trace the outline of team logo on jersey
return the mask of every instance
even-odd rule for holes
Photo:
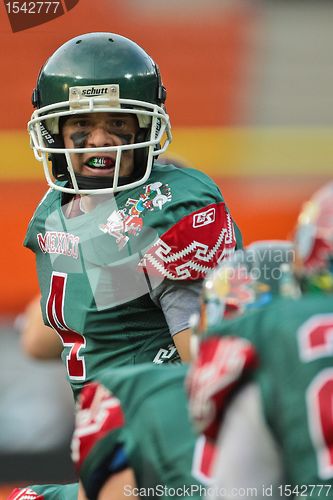
[[[193,228],[197,228],[213,223],[215,220],[215,214],[216,212],[214,207],[202,212],[194,214],[193,219]]]
[[[79,253],[78,249],[80,238],[72,234],[63,232],[55,231],[46,231],[44,235],[41,233],[37,233],[37,241],[40,248],[43,253],[55,254],[64,255],[78,259]]]
[[[157,364],[161,364],[165,362],[176,361],[180,359],[178,353],[174,344],[169,344],[167,348],[168,349],[162,348],[160,348],[158,352],[155,356],[153,360],[153,363]]]
[[[127,244],[130,235],[138,235],[143,226],[143,216],[149,211],[162,210],[163,206],[172,199],[171,191],[168,185],[160,182],[155,182],[144,186],[144,192],[140,194],[138,199],[132,198],[128,198],[123,209],[112,211],[105,224],[99,226],[100,230],[111,235],[115,238],[118,248],[121,249]]]

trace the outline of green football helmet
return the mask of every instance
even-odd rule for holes
[[[71,39],[55,51],[42,67],[32,97],[32,102],[35,109],[27,126],[36,159],[43,163],[44,171],[48,183],[52,188],[68,193],[92,194],[117,192],[143,184],[149,178],[154,159],[166,150],[172,139],[170,121],[165,109],[166,90],[162,83],[158,67],[148,54],[134,42],[118,34],[97,32],[85,34]],[[65,148],[61,132],[64,123],[69,116],[79,116],[98,112],[102,113],[133,114],[137,117],[138,127],[134,143],[88,148],[83,144],[70,149]],[[115,155],[113,177],[97,175],[87,177],[74,172],[70,153],[90,153],[99,157],[103,153]],[[124,177],[119,176],[122,153],[130,150],[134,151],[134,170],[132,176]]]

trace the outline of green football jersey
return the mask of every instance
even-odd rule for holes
[[[140,366],[130,366],[107,370],[100,375],[100,382],[109,392],[100,400],[100,386],[96,385],[88,403],[82,403],[77,418],[77,425],[72,443],[73,457],[79,467],[81,479],[90,499],[94,499],[105,479],[122,468],[131,467],[135,474],[137,489],[132,492],[136,495],[165,498],[172,496],[186,496],[197,499],[201,498],[208,479],[212,455],[212,446],[201,438],[197,439],[190,422],[184,385],[184,378],[187,372],[187,367],[181,365],[168,367],[164,366],[155,367],[147,363]],[[84,401],[91,388],[85,388],[82,393]],[[91,414],[87,413],[90,407]]]
[[[241,246],[240,234],[234,226],[217,185],[203,173],[194,170],[156,164],[147,184],[117,194],[94,198],[95,208],[85,214],[81,208],[78,216],[67,218],[62,193],[50,190],[38,206],[28,228],[25,245],[35,252],[41,296],[41,304],[45,323],[53,327],[61,337],[64,346],[63,357],[71,384],[76,395],[85,382],[95,379],[105,367],[146,362],[162,363],[179,359],[161,305],[152,295],[163,282],[181,281],[188,283],[201,279],[224,256],[233,253],[236,243]]]
[[[77,500],[78,494],[78,483],[73,484],[58,485],[54,484],[35,485],[24,488],[16,488],[11,494],[7,500]]]
[[[333,398],[333,355],[332,344],[333,322],[333,296],[308,294],[296,300],[278,298],[264,308],[247,313],[241,317],[228,320],[210,331],[208,335],[236,335],[250,340],[259,355],[259,365],[254,375],[255,381],[259,384],[265,421],[280,448],[286,484],[290,485],[299,496],[302,491],[309,494],[309,488],[300,489],[301,485],[319,485],[313,492],[314,498],[318,497],[320,485],[324,485],[320,498],[333,495],[333,414],[332,410]]]

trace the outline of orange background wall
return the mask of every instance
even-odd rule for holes
[[[328,177],[328,173],[300,176],[284,172],[281,176],[277,167],[272,176],[269,168],[264,172],[248,171],[233,165],[234,144],[222,144],[218,138],[212,147],[210,142],[217,130],[221,131],[221,137],[230,137],[224,132],[246,123],[247,107],[244,98],[248,84],[247,65],[252,55],[249,40],[252,30],[261,23],[260,14],[253,8],[239,10],[234,7],[209,11],[204,9],[173,11],[164,10],[160,12],[151,1],[151,9],[141,9],[129,0],[80,0],[77,6],[63,16],[43,25],[13,34],[2,4],[0,8],[1,83],[0,145],[1,149],[0,174],[1,203],[0,216],[2,278],[0,290],[0,314],[11,314],[20,311],[37,289],[33,255],[22,246],[26,227],[36,205],[46,189],[41,167],[33,158],[28,146],[28,138],[24,131],[32,111],[31,94],[39,69],[48,56],[62,43],[74,36],[88,31],[108,31],[120,33],[133,39],[143,46],[159,64],[168,93],[168,110],[172,120],[175,140],[171,151],[211,175],[219,184],[235,219],[242,230],[245,243],[262,238],[284,238],[290,234],[302,201]]]

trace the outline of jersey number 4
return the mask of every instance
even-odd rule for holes
[[[317,456],[319,475],[322,479],[328,479],[333,477],[333,368],[328,367],[321,370],[314,378],[308,387],[306,396],[307,400],[308,418],[310,433]],[[319,314],[312,317],[302,325],[298,332],[301,358],[304,362],[309,362],[325,357],[330,357],[332,360],[333,350],[333,314]]]
[[[61,338],[63,345],[70,348],[69,353],[66,358],[66,364],[68,375],[71,380],[85,380],[86,375],[85,362],[84,357],[80,355],[80,351],[86,344],[85,338],[79,333],[69,328],[66,324],[64,317],[65,294],[67,278],[67,274],[54,272],[52,275],[50,290],[46,305],[46,312],[49,323]]]

